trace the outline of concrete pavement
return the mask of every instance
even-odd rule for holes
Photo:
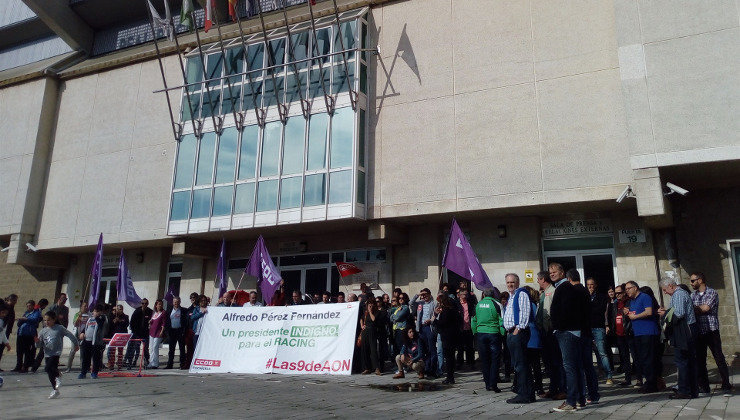
[[[524,405],[511,405],[504,402],[514,394],[505,391],[499,394],[486,391],[479,372],[459,372],[457,384],[448,389],[424,392],[409,392],[406,386],[402,392],[381,390],[370,386],[420,382],[410,375],[404,380],[393,380],[392,374],[339,376],[308,375],[302,376],[267,375],[195,375],[179,370],[156,370],[144,372],[156,376],[137,378],[108,378],[77,380],[78,369],[62,377],[61,398],[52,401],[47,398],[51,390],[46,374],[40,370],[35,374],[17,374],[6,371],[12,368],[11,357],[3,357],[5,386],[0,390],[0,419],[38,418],[84,418],[106,416],[155,416],[159,418],[206,417],[235,418],[255,417],[260,418],[364,418],[373,417],[394,418],[413,417],[460,418],[496,416],[534,418],[584,417],[600,419],[672,419],[679,418],[740,419],[740,396],[725,397],[719,390],[709,397],[690,400],[668,400],[666,392],[641,396],[636,390],[603,385],[600,389],[602,396],[601,403],[573,413],[554,413],[550,410],[560,403],[541,399],[535,403]],[[675,372],[665,378],[669,385],[675,383]]]

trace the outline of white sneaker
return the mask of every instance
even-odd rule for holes
[[[55,380],[55,388],[58,390],[60,388],[61,384],[61,378],[57,377]]]
[[[59,397],[60,396],[60,392],[56,389],[54,390],[53,390],[48,398],[51,399],[55,399]]]

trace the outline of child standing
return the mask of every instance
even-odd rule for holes
[[[62,325],[56,323],[57,317],[56,313],[52,311],[48,311],[44,316],[44,320],[46,327],[41,330],[37,339],[38,344],[43,349],[45,357],[45,372],[47,372],[53,390],[49,397],[51,399],[58,398],[60,394],[59,389],[61,383],[59,370],[58,368],[60,356],[63,348],[63,337],[68,337],[74,345],[75,351],[79,349],[78,341],[76,337]]]
[[[104,350],[105,344],[103,340],[105,319],[103,315],[104,309],[104,304],[98,303],[95,307],[90,318],[89,317],[83,331],[79,336],[81,347],[81,372],[78,376],[78,379],[84,379],[89,369],[92,361],[92,367],[91,378],[96,379],[98,378],[97,374],[102,366],[102,355]]]

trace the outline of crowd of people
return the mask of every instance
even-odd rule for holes
[[[354,373],[384,375],[388,362],[395,367],[394,380],[414,373],[419,379],[444,377],[442,384],[455,384],[455,370],[476,368],[475,352],[486,390],[500,394],[499,384],[511,381],[514,395],[507,403],[526,404],[541,398],[563,401],[553,410],[567,412],[600,402],[599,381],[593,355],[607,385],[638,388],[643,394],[665,390],[662,361],[666,341],[671,340],[679,380],[669,397],[679,399],[693,398],[710,393],[706,362],[708,348],[715,359],[725,393],[733,390],[719,334],[717,291],[707,286],[703,273],[691,273],[690,280],[693,291],[671,279],[660,281],[661,290],[672,297],[669,308],[661,307],[650,287],[640,287],[634,280],[609,288],[608,293],[600,293],[596,279],[588,277],[583,285],[577,269],[564,270],[560,263],[550,263],[548,270],[537,273],[537,289],[520,285],[519,275],[512,273],[505,275],[506,292],[493,288],[482,291],[480,301],[464,280],[456,286],[444,283],[435,295],[426,287],[412,297],[399,288],[377,297],[364,282],[359,294],[322,292],[309,295],[295,289],[289,297],[282,286],[268,304],[272,306],[360,302],[353,367]],[[61,382],[59,370],[63,336],[69,338],[73,345],[66,362],[66,372],[70,372],[79,349],[81,369],[77,379],[96,378],[102,369],[119,370],[144,366],[150,369],[160,368],[159,354],[162,343],[170,344],[165,369],[174,369],[175,353],[179,349],[179,369],[188,369],[211,301],[207,296],[191,292],[189,308],[182,307],[179,296],[167,302],[157,298],[152,309],[144,298],[129,319],[121,305],[96,304],[92,309],[83,301],[78,312],[70,320],[66,294],[62,293],[51,307],[47,299],[29,300],[22,316],[16,318],[17,294],[0,301],[0,356],[11,348],[8,340],[16,324],[16,373],[36,372],[43,360],[53,390],[49,398],[58,398]],[[240,297],[232,291],[222,294],[216,306],[263,306],[256,291]],[[130,333],[132,338],[126,349],[110,347],[105,355],[106,340],[118,333]],[[623,381],[614,384],[614,373],[624,373]],[[612,348],[619,349],[616,364]],[[542,377],[550,377],[547,390]]]

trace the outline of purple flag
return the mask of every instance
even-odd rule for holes
[[[164,296],[164,300],[171,306],[173,302],[174,297],[176,297],[175,292],[175,286],[174,282],[170,284],[168,290]]]
[[[492,284],[477,258],[471,246],[455,220],[453,219],[450,235],[444,257],[443,256],[442,266],[455,273],[471,281],[479,290],[492,289]]]
[[[226,292],[228,285],[228,278],[225,272],[225,239],[222,239],[222,243],[220,251],[219,256],[216,273],[216,280],[218,281],[219,293],[218,298],[221,298]]]
[[[117,301],[126,301],[127,304],[133,308],[138,308],[141,303],[141,299],[136,292],[129,272],[127,266],[123,249],[121,251],[118,269],[117,286],[116,284],[117,292]]]
[[[257,277],[259,286],[262,293],[262,299],[266,302],[270,302],[274,294],[279,287],[282,280],[281,276],[278,270],[274,265],[265,245],[264,240],[261,235],[258,239],[245,271],[249,275]]]
[[[91,288],[88,300],[89,308],[93,309],[97,302],[100,286],[100,280],[102,276],[103,242],[103,235],[101,232],[99,239],[91,270]]]

